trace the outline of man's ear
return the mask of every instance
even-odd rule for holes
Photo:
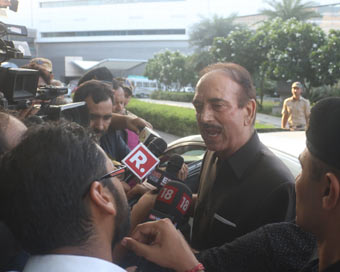
[[[323,190],[322,205],[325,210],[331,210],[335,208],[340,200],[340,185],[337,176],[330,172],[329,172],[324,175],[322,182],[324,183]]]
[[[254,99],[250,99],[247,103],[245,107],[244,106],[245,113],[244,124],[245,126],[252,125],[255,117],[256,109],[256,101]]]
[[[107,188],[104,187],[101,182],[96,181],[91,184],[90,191],[89,196],[90,194],[90,199],[98,209],[102,210],[103,212],[113,214],[111,215],[116,215],[116,208],[114,204],[114,200],[112,195]]]

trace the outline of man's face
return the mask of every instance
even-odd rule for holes
[[[302,91],[302,88],[301,88],[297,86],[292,86],[292,89],[291,89],[293,97],[296,99],[299,99],[301,95]]]
[[[91,128],[98,134],[103,135],[108,129],[111,121],[112,113],[112,102],[110,98],[108,100],[100,102],[97,104],[95,104],[91,96],[90,96],[85,99],[89,113],[90,121],[90,128]]]
[[[311,159],[311,155],[307,148],[303,152],[299,157],[300,162],[302,167],[301,173],[297,176],[295,185],[296,193],[296,223],[304,229],[310,232],[315,233],[319,227],[319,224],[322,217],[322,195],[321,184],[318,180],[314,180],[311,174],[310,174],[313,170],[313,165]]]
[[[124,190],[122,186],[121,182],[118,178],[115,177],[111,178],[114,187],[112,190],[109,187],[115,201],[116,211],[115,221],[114,228],[114,234],[112,244],[112,248],[128,234],[130,227],[130,211]],[[106,167],[109,173],[115,169],[111,160],[106,155]]]
[[[114,90],[114,99],[113,112],[116,113],[120,114],[124,114],[125,106],[125,97],[124,90],[120,87],[116,90]]]
[[[126,107],[130,101],[132,97],[131,94],[129,97],[129,95],[125,93],[124,107]]]
[[[47,85],[47,84],[43,78],[39,76],[38,83],[38,87],[42,87]]]
[[[247,113],[247,109],[238,107],[238,99],[240,90],[240,86],[229,78],[222,72],[217,71],[213,71],[203,76],[197,84],[196,91],[193,101],[196,111],[196,116],[200,132],[208,149],[214,151],[218,151],[218,155],[222,157],[228,157],[236,151],[243,145],[246,138],[249,139],[250,131],[249,127],[245,125],[245,120]]]

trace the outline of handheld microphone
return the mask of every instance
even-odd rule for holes
[[[171,180],[159,191],[154,207],[151,211],[148,217],[148,221],[153,221],[158,220],[164,218],[169,218],[177,228],[181,227],[186,221],[186,215],[192,202],[192,193],[188,186],[183,183],[176,181]]]
[[[164,139],[160,138],[154,138],[147,147],[149,150],[150,151],[157,157],[161,156],[166,149],[167,148],[167,144]],[[135,177],[133,173],[129,171],[126,176],[125,175],[124,181],[128,183],[129,182]]]
[[[163,153],[167,148],[167,144],[164,139],[160,138],[154,138],[147,146],[148,149],[157,157],[161,156]]]
[[[188,211],[192,201],[192,194],[190,189],[183,183],[175,181],[170,181],[159,191],[154,207],[151,211],[148,217],[147,221],[154,221],[159,220],[165,218],[169,218],[174,224],[178,228],[184,225],[185,221],[185,216]],[[140,257],[137,266],[137,272],[156,271],[162,272],[169,271],[173,271],[168,269],[161,267]]]
[[[147,183],[148,183],[154,186],[159,189],[161,188],[171,180],[176,180],[180,181],[177,176],[179,171],[182,167],[184,160],[180,155],[174,154],[176,155],[171,156],[169,160],[165,171],[158,169],[153,170],[147,178]]]
[[[184,161],[183,157],[177,154],[175,154],[171,156],[166,167],[166,173],[168,173],[169,177],[171,177],[176,180],[178,179],[178,173],[182,167],[184,162]]]

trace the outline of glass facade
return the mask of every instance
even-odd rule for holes
[[[186,31],[185,29],[148,29],[146,30],[117,30],[95,31],[82,31],[60,32],[43,32],[41,33],[41,37],[45,38],[60,37],[79,37],[102,36],[115,36],[148,35],[185,35]]]
[[[45,1],[47,2],[41,1],[39,4],[41,9],[42,8],[57,8],[64,7],[79,6],[104,5],[121,4],[136,3],[157,2],[183,2],[186,0],[68,0],[70,1],[64,0],[66,1]]]

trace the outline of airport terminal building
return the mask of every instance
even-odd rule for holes
[[[204,17],[211,17],[210,0],[38,0],[20,1],[20,5],[26,5],[26,12],[30,9],[27,24],[20,20],[19,13],[7,23],[28,25],[32,55],[52,59],[55,77],[66,82],[72,79],[77,78],[90,69],[99,66],[105,66],[111,69],[115,76],[142,75],[147,61],[156,53],[166,49],[179,51],[186,54],[193,51],[188,42],[190,27]],[[314,7],[323,16],[314,21],[327,31],[331,28],[340,29],[340,3],[331,5],[318,6]],[[236,20],[237,23],[243,23],[256,28],[257,22],[264,19],[262,15],[239,16]]]
[[[46,57],[52,60],[56,77],[65,80],[77,77],[93,67],[103,65],[109,67],[116,76],[142,75],[146,63],[154,54],[166,49],[173,50],[178,50],[184,53],[189,53],[193,50],[189,47],[188,38],[188,31],[190,27],[198,18],[205,6],[206,0],[52,0],[38,1],[35,9],[34,24],[37,30],[35,43],[36,47],[36,55]]]

